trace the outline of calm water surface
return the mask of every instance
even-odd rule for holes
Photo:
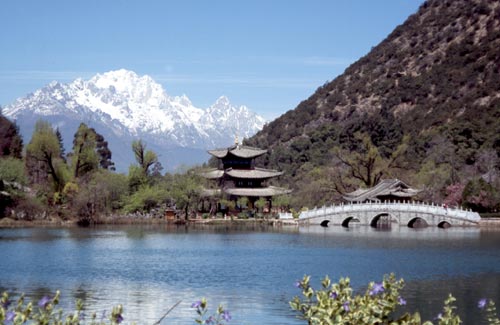
[[[232,324],[304,324],[288,306],[288,301],[301,292],[292,285],[305,274],[311,275],[316,287],[326,273],[335,281],[341,276],[349,276],[356,290],[364,290],[368,281],[380,281],[383,275],[392,272],[406,280],[403,296],[408,300],[407,311],[420,310],[424,319],[432,319],[440,312],[443,301],[450,292],[457,298],[461,316],[466,324],[480,324],[482,317],[476,306],[481,297],[490,297],[500,304],[500,231],[461,228],[416,230],[404,228],[380,231],[367,227],[347,229],[339,227],[277,228],[181,227],[170,228],[160,227],[118,227],[55,229],[0,229],[0,290],[7,290],[16,294],[23,292],[33,301],[60,288],[63,298],[62,305],[71,309],[76,298],[84,300],[87,310],[101,313],[119,303],[124,304],[126,324],[136,320],[140,324],[152,324],[180,299],[182,303],[170,313],[162,324],[193,324],[195,314],[189,305],[205,296],[213,308],[220,302],[230,310],[233,316]]]

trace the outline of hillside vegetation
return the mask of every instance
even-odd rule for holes
[[[295,206],[313,206],[339,200],[341,194],[361,186],[372,186],[383,178],[398,178],[424,190],[420,199],[466,205],[480,211],[499,209],[500,100],[500,1],[474,0],[430,0],[366,55],[346,69],[342,75],[318,88],[315,93],[292,110],[265,126],[263,130],[248,140],[246,144],[269,149],[270,153],[259,162],[267,167],[283,170],[286,174],[278,181],[294,189]]]

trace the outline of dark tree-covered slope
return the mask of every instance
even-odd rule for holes
[[[383,158],[389,158],[401,143],[404,135],[408,135],[407,147],[401,168],[408,179],[415,182],[415,176],[435,150],[441,150],[441,154],[449,156],[451,168],[457,172],[477,163],[481,152],[488,149],[500,152],[500,0],[429,0],[383,41],[366,55],[346,69],[342,75],[320,87],[312,96],[302,102],[295,108],[265,126],[263,130],[247,141],[251,145],[269,148],[271,153],[263,163],[270,167],[283,169],[287,174],[283,180],[296,190],[314,168],[330,167],[335,156],[331,150],[336,147],[354,152],[359,149],[359,142],[356,138],[356,132],[367,134]],[[442,185],[449,185],[460,180],[456,173]],[[439,164],[439,155],[435,154],[434,163]],[[393,172],[384,176],[399,176]],[[449,149],[442,152],[441,147]]]

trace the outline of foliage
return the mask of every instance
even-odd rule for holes
[[[243,196],[238,198],[236,203],[240,210],[247,208],[247,205],[249,201],[248,197]]]
[[[255,202],[255,207],[256,207],[258,211],[262,212],[262,209],[266,206],[267,202],[267,200],[265,198],[261,197],[256,201]]]
[[[22,160],[16,158],[10,157],[2,157],[0,160],[0,180],[10,182],[14,182],[18,183],[22,185],[27,185],[27,180],[24,168],[24,164]]]
[[[397,306],[406,304],[405,299],[399,295],[404,284],[403,280],[396,280],[395,276],[392,274],[384,277],[381,283],[371,282],[364,294],[353,295],[353,290],[350,285],[350,278],[341,278],[338,283],[334,283],[326,276],[322,282],[322,289],[314,290],[310,284],[310,277],[305,275],[302,281],[296,283],[297,288],[302,289],[303,301],[297,296],[290,302],[290,306],[301,314],[301,318],[307,320],[309,324],[411,324],[415,325],[422,324],[419,313],[411,314],[407,313],[395,319],[395,313]],[[439,324],[457,325],[461,323],[460,319],[455,313],[454,298],[450,295],[445,302],[443,312],[439,317]],[[424,325],[433,324],[428,320]]]
[[[158,162],[158,158],[156,154],[152,151],[147,149],[146,144],[141,140],[135,140],[132,144],[132,149],[134,153],[135,158],[137,162],[142,169],[144,175],[149,176],[150,172],[149,168],[154,165]]]
[[[359,182],[352,187],[333,175],[330,180],[339,184],[326,189],[340,192],[352,190],[360,185],[372,186],[377,183],[379,165],[384,170],[381,158],[390,161],[405,137],[409,138],[405,152],[400,154],[396,169],[383,173],[382,177],[397,177],[425,189],[424,198],[440,202],[446,197],[446,186],[458,183],[466,184],[475,177],[500,175],[500,100],[497,95],[500,91],[500,75],[493,70],[500,58],[497,50],[500,46],[500,26],[496,23],[499,18],[493,4],[486,1],[448,1],[430,0],[422,5],[419,11],[413,15],[366,55],[346,69],[343,74],[319,87],[312,95],[296,107],[265,126],[263,130],[248,140],[245,144],[269,149],[269,157],[261,157],[262,166],[285,171],[279,182],[293,190],[299,201],[291,204],[295,207],[320,205],[327,195],[305,196],[304,186],[318,194],[325,184],[320,178],[308,180],[310,173],[328,175],[334,170],[342,175],[354,172]],[[363,146],[356,137],[357,132],[364,134],[372,142]],[[470,166],[475,166],[482,175],[470,175]],[[339,167],[337,157],[347,163]],[[368,169],[374,170],[368,178]],[[431,165],[438,170],[434,174]],[[417,174],[425,179],[421,181]]]
[[[143,169],[139,166],[135,165],[131,165],[130,167],[129,165],[128,180],[128,185],[130,193],[134,193],[142,187],[148,185],[148,177],[144,174]]]
[[[178,174],[174,175],[170,188],[170,194],[174,202],[177,209],[184,210],[185,218],[187,219],[189,215],[189,211],[191,207],[195,207],[197,202],[201,195],[201,180],[199,175],[194,171],[190,171],[184,174]]]
[[[97,133],[94,128],[89,128],[85,123],[81,123],[74,136],[73,145],[73,151],[68,155],[71,159],[75,178],[81,177],[100,168],[105,169],[114,170],[114,164],[111,160],[112,154],[108,147],[108,143],[101,134]]]
[[[112,159],[112,153],[110,149],[108,147],[108,143],[101,134],[97,133],[94,129],[96,140],[96,150],[98,154],[99,158],[99,166],[103,169],[111,170],[115,171],[114,162],[110,159]]]
[[[122,174],[118,174],[102,169],[92,174],[90,179],[80,181],[76,188],[72,186],[72,192],[71,196],[66,194],[65,198],[67,202],[71,203],[71,207],[74,212],[79,218],[92,219],[97,216],[112,212],[122,208],[124,199],[128,193],[127,177]]]
[[[123,310],[121,305],[115,306],[112,311],[108,320],[101,319],[97,322],[97,316],[94,312],[90,317],[90,322],[85,322],[85,315],[83,312],[83,305],[81,301],[77,299],[76,306],[76,311],[65,314],[62,309],[55,309],[59,303],[60,292],[56,290],[56,294],[53,297],[45,296],[40,299],[36,305],[31,302],[26,303],[24,296],[21,296],[11,308],[13,302],[9,297],[8,293],[4,292],[0,301],[0,324],[12,324],[16,325],[25,324],[30,324],[47,325],[51,324],[58,325],[77,325],[85,323],[92,325],[116,325],[122,323],[124,319],[122,315]]]
[[[152,186],[146,185],[141,187],[134,193],[128,197],[125,204],[123,208],[124,212],[128,213],[139,212],[147,212],[163,203],[167,201],[168,197],[168,193],[164,188],[157,186]]]
[[[450,185],[446,187],[446,197],[444,201],[444,203],[450,206],[461,206],[462,202],[463,191],[465,187],[465,185],[460,183],[456,183]]]
[[[385,276],[382,282],[371,282],[364,293],[354,295],[348,278],[341,278],[338,283],[332,283],[328,276],[322,280],[322,289],[314,290],[310,284],[310,277],[306,276],[294,285],[302,291],[303,301],[297,295],[289,303],[291,308],[300,313],[299,317],[311,324],[353,324],[380,325],[385,324],[398,325],[434,325],[431,321],[422,322],[419,313],[410,314],[405,312],[401,317],[397,310],[398,306],[406,305],[406,300],[400,296],[400,291],[404,285],[403,279],[398,280],[392,275]],[[61,309],[55,309],[59,303],[60,294],[57,290],[53,297],[47,296],[42,297],[35,306],[31,301],[26,304],[24,294],[15,301],[11,300],[7,292],[3,293],[0,299],[0,324],[33,324],[46,325],[50,324],[65,325],[77,325],[81,324],[100,325],[114,325],[122,323],[124,319],[122,306],[118,305],[113,308],[108,319],[104,319],[104,312],[99,322],[95,313],[91,315],[88,322],[83,311],[84,307],[81,301],[77,299],[75,311],[66,313]],[[232,320],[232,314],[220,304],[215,313],[209,313],[207,300],[203,298],[191,304],[191,308],[195,309],[197,315],[194,321],[199,324],[224,325]],[[453,304],[457,300],[450,294],[445,301],[443,309],[434,320],[440,325],[457,325],[462,323]],[[497,314],[495,302],[484,298],[478,301],[477,307],[484,312],[486,323],[492,325],[500,325],[500,320]],[[179,305],[180,301],[170,308],[155,324],[160,324],[174,308]]]
[[[280,196],[276,196],[272,197],[272,206],[282,209],[287,209],[290,205],[290,201],[291,199],[290,195],[278,195]]]
[[[16,158],[21,158],[22,154],[23,144],[22,138],[21,138],[18,126],[10,121],[2,115],[0,110],[0,157],[10,156]]]
[[[209,315],[207,317],[208,309],[208,304],[206,299],[202,298],[201,300],[193,303],[191,307],[196,309],[196,312],[198,316],[194,321],[198,324],[224,325],[224,324],[232,319],[232,317],[229,311],[224,309],[223,305],[219,305],[215,314]]]
[[[469,181],[464,187],[462,195],[462,199],[467,207],[479,212],[484,212],[489,210],[493,210],[496,206],[500,206],[500,195],[497,189],[495,189],[492,185],[488,183],[482,178],[477,178]]]
[[[26,149],[26,159],[25,161],[29,176],[32,182],[37,183],[50,182],[54,192],[61,192],[68,177],[67,166],[61,158],[61,153],[58,139],[54,131],[49,123],[40,120],[36,124],[31,140]]]
[[[99,164],[99,159],[96,150],[96,132],[85,124],[81,123],[74,136],[73,145],[73,150],[71,154],[71,159],[74,176],[76,178],[80,177],[97,169]]]

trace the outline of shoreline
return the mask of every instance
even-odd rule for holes
[[[217,219],[191,219],[186,222],[182,219],[175,221],[168,221],[163,218],[149,218],[110,217],[101,219],[91,226],[108,225],[108,226],[117,225],[196,225],[254,225],[256,224],[280,227],[285,226],[299,227],[298,220],[292,219],[225,219],[221,218]],[[0,220],[0,229],[6,228],[55,227],[86,227],[78,225],[77,220],[65,220],[54,218],[39,220],[17,220],[5,217]],[[500,218],[485,218],[480,220],[477,227],[483,230],[491,229],[496,230],[500,229]]]
[[[110,226],[115,225],[119,226],[126,225],[185,225],[255,225],[284,226],[298,226],[297,220],[261,219],[190,219],[187,221],[180,219],[176,221],[168,221],[163,218],[138,218],[114,217],[112,218],[102,218],[95,223],[90,225],[90,227],[97,226]],[[64,220],[53,218],[41,220],[17,220],[6,217],[0,220],[0,229],[7,228],[12,228],[61,227],[65,228],[78,227],[84,228],[88,226],[82,226],[78,224],[77,220]]]

